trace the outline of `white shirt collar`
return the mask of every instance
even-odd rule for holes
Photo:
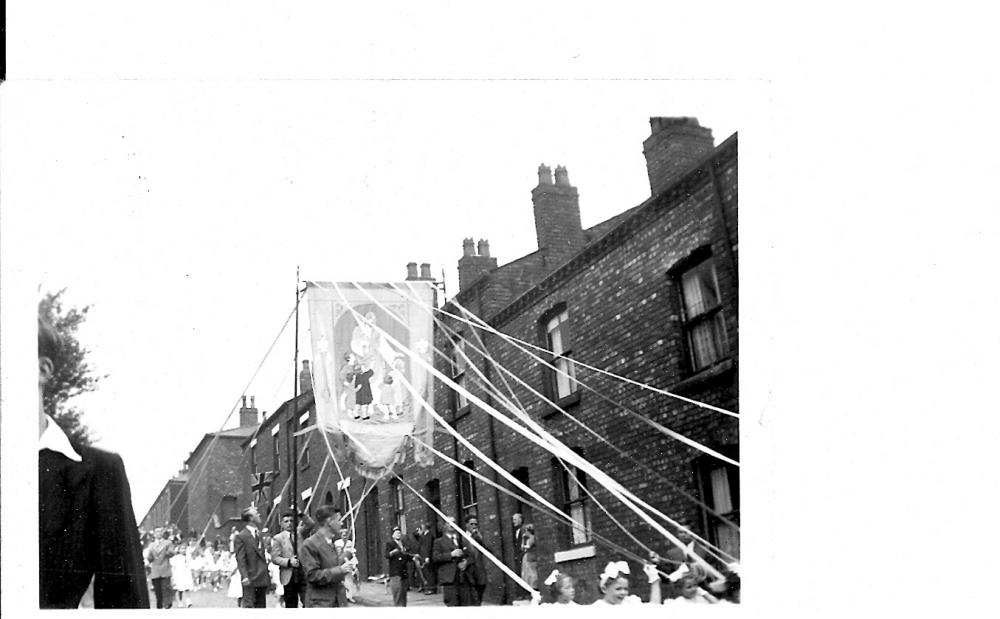
[[[64,431],[48,416],[46,416],[46,426],[39,438],[39,450],[47,449],[61,454],[73,461],[82,462],[81,456],[76,452]]]

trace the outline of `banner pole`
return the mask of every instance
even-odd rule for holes
[[[291,468],[292,490],[292,497],[293,527],[290,533],[293,549],[293,555],[297,556],[297,540],[299,519],[298,460],[298,432],[292,432]],[[300,280],[299,267],[297,264],[296,271],[295,310],[295,334],[294,355],[293,392],[292,409],[293,427],[298,424],[299,412],[297,404],[299,381],[298,369],[299,337],[299,328]]]

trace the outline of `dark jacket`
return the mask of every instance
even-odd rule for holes
[[[403,547],[401,550],[395,541],[391,541],[386,544],[384,555],[388,562],[388,574],[390,577],[397,576],[406,579],[408,578],[408,564],[413,561],[414,554],[410,546],[405,539],[399,540]]]
[[[39,451],[39,602],[41,608],[76,608],[93,577],[95,608],[149,608],[149,599],[141,546],[133,509],[129,484],[120,455],[73,443],[73,447],[82,458],[80,463],[47,449]]]
[[[462,538],[458,538],[459,545],[455,545],[446,533],[434,541],[432,559],[438,570],[438,580],[440,584],[445,585],[457,584],[461,582],[462,572],[459,567],[459,563],[462,562],[464,567],[468,562],[462,557],[452,557],[451,552],[457,548],[461,548]]]
[[[234,540],[234,553],[241,578],[249,578],[249,586],[256,587],[265,587],[270,585],[270,581],[262,534],[258,528],[256,540],[248,529],[244,528],[236,536]]]
[[[343,582],[346,573],[341,567],[345,560],[332,544],[328,543],[322,530],[315,533],[300,544],[299,555],[307,582],[306,605],[309,606],[313,600],[334,601],[334,606],[347,607],[346,591]]]

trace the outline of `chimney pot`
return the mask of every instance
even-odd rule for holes
[[[474,240],[471,238],[466,238],[463,242],[463,256],[475,256]]]
[[[478,255],[484,257],[489,257],[489,248],[488,241],[483,239],[479,239],[477,247]]]
[[[417,263],[413,262],[407,263],[407,280],[417,279]]]
[[[555,170],[555,185],[562,187],[569,187],[570,185],[568,177],[568,173],[567,169],[563,166],[557,166]]]
[[[552,179],[551,169],[543,163],[539,165],[538,170],[538,183],[541,187],[541,185],[552,185],[553,182]]]
[[[433,279],[431,273],[431,265],[428,263],[422,263],[420,266],[420,278],[422,279],[429,280]]]
[[[255,396],[250,396],[250,408],[253,409],[255,408]]]
[[[242,397],[242,408],[247,408],[246,404],[246,400],[247,398],[244,394]]]

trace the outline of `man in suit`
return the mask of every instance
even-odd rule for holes
[[[386,544],[385,556],[388,561],[389,584],[394,606],[407,607],[407,595],[409,587],[408,568],[414,561],[415,554],[404,543],[403,536],[400,528],[396,525],[391,533],[392,540]]]
[[[450,517],[446,523],[447,529],[446,534],[436,540],[433,546],[432,559],[438,570],[438,582],[442,587],[444,595],[444,602],[446,606],[472,606],[474,591],[464,573],[469,564],[464,540],[457,534],[458,526]]]
[[[512,541],[513,571],[519,575],[522,573],[524,532],[523,527],[523,516],[520,512],[516,512],[511,516],[513,526]],[[515,586],[513,596],[516,599],[522,599],[526,596],[526,592],[519,586]]]
[[[297,608],[300,604],[305,607],[305,581],[303,571],[293,544],[291,532],[294,526],[294,513],[286,512],[281,517],[281,525],[282,531],[272,538],[271,547],[271,559],[279,568],[279,576],[283,591],[284,608]]]
[[[345,576],[351,569],[350,563],[339,553],[334,544],[340,533],[340,511],[336,507],[325,505],[316,510],[317,530],[300,544],[299,554],[305,574],[307,585],[306,608],[323,608],[344,607],[348,605],[344,583]]]
[[[419,539],[418,550],[423,562],[421,569],[424,577],[424,595],[431,595],[437,593],[437,570],[432,558],[434,541],[435,541],[434,533],[426,521],[421,524]]]
[[[465,572],[465,576],[473,592],[471,598],[473,606],[480,606],[487,586],[487,561],[485,555],[473,545],[468,544],[466,549],[469,560],[469,564]],[[484,541],[480,531],[477,518],[471,517],[466,520],[466,531],[477,543],[485,548]]]
[[[149,598],[141,544],[133,510],[129,483],[121,457],[117,454],[74,443],[44,411],[43,399],[46,387],[53,381],[61,356],[61,340],[51,326],[39,316],[38,322],[39,404],[39,608],[77,608],[90,590],[94,608],[149,608]]]
[[[146,558],[150,565],[150,575],[155,596],[157,609],[169,609],[172,605],[173,591],[171,587],[172,572],[170,558],[175,554],[176,550],[171,538],[170,528],[156,529],[157,538],[146,551]]]
[[[242,603],[242,608],[266,608],[266,596],[270,583],[268,564],[265,553],[262,533],[259,529],[260,517],[256,507],[252,506],[242,510],[242,519],[245,524],[244,528],[234,538],[234,554],[240,575],[243,592]]]

